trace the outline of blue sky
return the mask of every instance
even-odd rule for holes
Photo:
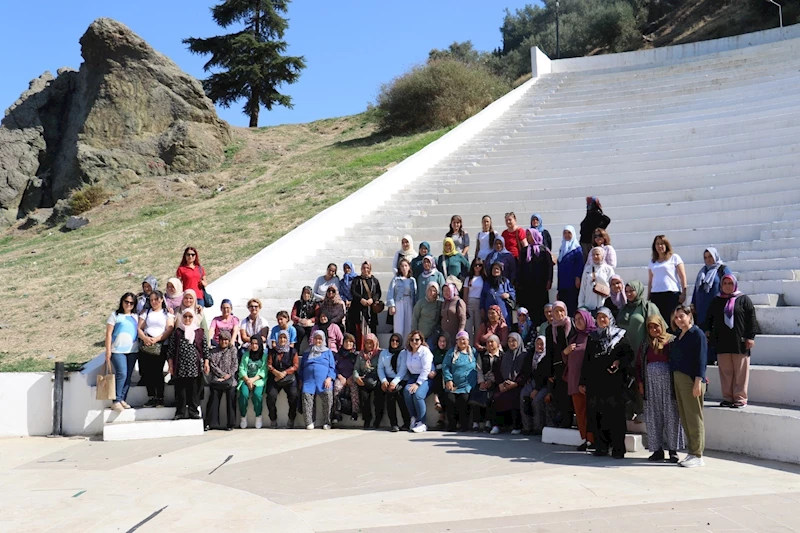
[[[513,10],[534,2],[519,0],[338,0],[293,0],[289,11],[290,25],[286,38],[290,46],[288,53],[305,56],[307,65],[298,82],[283,89],[293,98],[294,109],[275,108],[272,112],[262,112],[259,125],[298,123],[361,112],[377,95],[380,85],[426,59],[430,48],[446,48],[451,42],[471,40],[478,50],[491,50],[501,44],[500,28],[506,7]],[[63,66],[77,67],[81,64],[79,38],[94,19],[102,16],[114,18],[128,26],[190,74],[202,79],[204,58],[190,54],[181,42],[184,37],[208,37],[222,31],[212,22],[208,8],[216,3],[203,0],[138,0],[123,2],[115,0],[41,0],[37,2],[6,2],[1,11],[5,22],[0,37],[0,109],[5,110],[27,87],[28,82],[46,70],[53,72]],[[234,125],[247,126],[247,118],[241,114],[241,104],[220,110],[220,116]]]

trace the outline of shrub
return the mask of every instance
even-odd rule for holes
[[[102,185],[96,184],[84,188],[73,193],[70,197],[68,202],[71,212],[76,215],[83,213],[103,203],[109,196]]]
[[[380,126],[383,131],[394,133],[406,133],[452,126],[468,118],[508,91],[511,87],[507,81],[493,74],[483,66],[470,64],[450,58],[434,60],[416,68],[382,86],[378,99],[378,109],[380,113]]]

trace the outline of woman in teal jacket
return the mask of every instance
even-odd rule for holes
[[[330,418],[333,395],[333,381],[337,378],[334,354],[327,346],[325,333],[320,329],[313,333],[310,349],[303,357],[300,367],[300,372],[302,384],[302,397],[306,429],[314,429],[314,395],[320,396],[322,401],[323,429],[330,429]]]
[[[477,385],[477,353],[470,343],[468,332],[461,330],[456,336],[456,346],[447,353],[444,360],[442,369],[447,395],[446,410],[447,408],[448,431],[456,431],[456,414],[457,412],[460,432],[469,430],[468,408],[469,392]]]
[[[240,426],[243,430],[247,428],[247,418],[248,400],[252,399],[253,406],[256,418],[255,429],[261,429],[263,425],[262,413],[263,407],[263,393],[266,383],[267,362],[264,352],[262,340],[259,335],[253,335],[249,345],[249,349],[245,351],[239,366],[239,383],[238,387],[239,401],[239,409],[241,417]]]

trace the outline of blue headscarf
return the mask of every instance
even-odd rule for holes
[[[433,254],[432,253],[431,247],[428,241],[422,241],[420,244],[419,248],[423,247],[424,246],[427,250],[427,255],[426,253],[424,257],[423,255],[423,260],[425,256]]]
[[[533,219],[536,218],[539,222],[539,226],[535,228],[541,233],[543,233],[545,228],[544,227],[542,216],[537,213],[533,213],[531,217],[530,226],[532,228],[534,228],[533,223]]]
[[[564,227],[564,231],[570,231],[572,235],[572,240],[568,241],[562,239],[562,241],[559,253],[558,261],[560,261],[569,253],[575,249],[581,247],[576,237],[575,229],[572,225],[568,225]]]

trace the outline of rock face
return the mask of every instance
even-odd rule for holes
[[[229,126],[217,117],[213,104],[205,95],[200,82],[182,71],[167,57],[157,52],[127,27],[111,19],[101,18],[92,23],[80,40],[84,61],[79,70],[59,69],[57,78],[48,72],[30,82],[30,86],[7,111],[0,125],[0,224],[9,223],[40,207],[48,208],[85,184],[100,183],[117,186],[139,177],[208,170],[221,162],[231,138]]]

